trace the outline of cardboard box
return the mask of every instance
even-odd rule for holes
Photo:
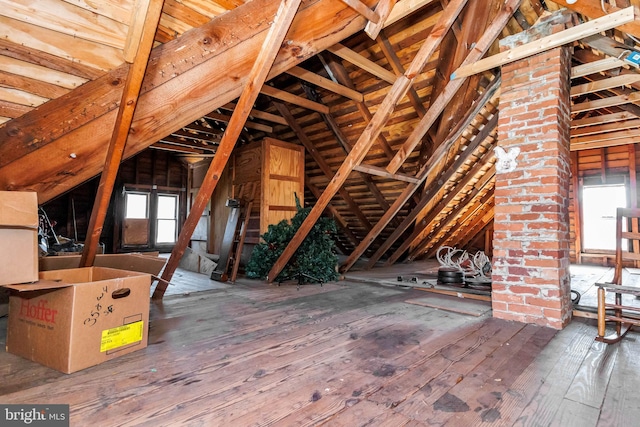
[[[76,269],[40,272],[40,281],[30,284],[4,286],[11,290],[6,348],[8,352],[18,355],[66,373],[71,373],[147,347],[148,338],[149,300],[151,278],[149,274],[99,267],[89,267]]]
[[[38,234],[38,215],[37,194],[33,192],[22,192],[0,191],[0,285],[9,284],[33,282],[38,280],[38,248],[37,244]]]
[[[146,255],[148,254],[132,253],[130,254],[100,254],[96,255],[93,266],[98,267],[105,267],[123,270],[142,272],[157,276],[166,264],[167,258],[160,257],[156,254]],[[81,255],[64,255],[62,256],[49,256],[40,258],[39,263],[39,267],[40,271],[45,271],[65,269],[78,268],[80,264]]]

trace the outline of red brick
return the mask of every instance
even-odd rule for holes
[[[506,311],[508,310],[508,306],[507,304],[503,302],[497,301],[494,298],[492,301],[492,310],[497,311]]]
[[[561,309],[562,303],[559,299],[550,299],[534,297],[526,297],[525,302],[527,304],[542,307],[554,309]]]
[[[525,263],[526,268],[527,267],[552,268],[560,268],[561,264],[559,260],[553,259],[527,259]]]
[[[509,304],[510,311],[515,312],[519,314],[526,315],[532,315],[538,317],[538,316],[542,317],[543,313],[543,309],[540,307],[523,304]]]
[[[536,287],[529,286],[523,285],[513,285],[509,287],[510,291],[515,294],[537,295],[540,295],[540,288]]]

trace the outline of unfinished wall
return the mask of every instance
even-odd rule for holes
[[[516,170],[496,173],[494,236],[494,257],[492,295],[494,317],[559,328],[564,327],[570,321],[569,216],[570,158],[569,154],[570,88],[569,72],[571,64],[570,47],[560,47],[502,67],[502,90],[498,131],[498,145],[508,151],[514,148],[520,148]],[[531,40],[520,38],[507,41],[518,45]]]
[[[570,219],[571,223],[570,258],[572,263],[593,264],[608,266],[614,266],[615,251],[604,251],[584,250],[583,245],[584,232],[589,234],[589,230],[584,230],[584,225],[580,217],[580,192],[585,182],[607,184],[622,177],[628,184],[628,206],[637,207],[638,196],[637,179],[636,175],[639,168],[640,155],[638,144],[628,144],[603,148],[597,148],[572,152],[572,169],[575,173],[575,177],[572,177]]]

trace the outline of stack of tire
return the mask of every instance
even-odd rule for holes
[[[437,285],[464,287],[465,286],[464,275],[460,270],[454,268],[446,267],[440,267],[438,271]]]

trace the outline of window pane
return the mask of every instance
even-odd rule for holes
[[[176,219],[176,214],[177,196],[158,195],[158,200],[157,215],[158,219]]]
[[[176,227],[176,220],[167,220],[161,219],[157,223],[158,225],[157,230],[156,243],[175,243]]]
[[[143,219],[147,218],[148,194],[130,193],[126,193],[126,207],[125,218],[130,219]]]
[[[619,207],[626,207],[626,192],[625,185],[619,185],[597,186],[585,186],[583,190],[584,249],[615,250],[616,244],[616,209]]]

